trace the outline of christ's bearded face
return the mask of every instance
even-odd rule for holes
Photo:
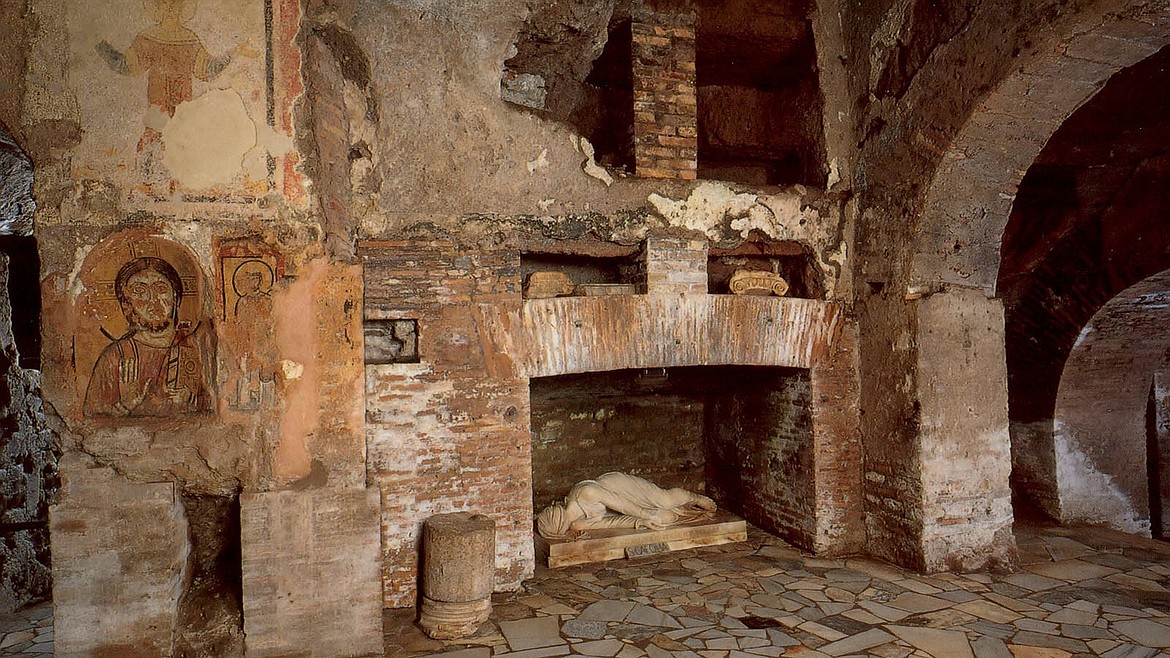
[[[123,292],[123,309],[131,326],[152,331],[161,331],[173,323],[176,304],[176,292],[168,279],[157,271],[147,269],[132,275],[127,279]]]

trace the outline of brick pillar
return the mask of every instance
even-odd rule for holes
[[[645,277],[645,289],[641,292],[652,293],[681,294],[706,294],[708,290],[707,270],[708,244],[705,240],[698,240],[658,237],[650,237],[646,240],[639,264]]]
[[[689,1],[672,2],[670,8],[651,7],[649,2],[639,3],[633,12],[632,33],[635,124],[635,158],[637,176],[694,180],[697,174],[697,112],[695,70],[695,10]]]
[[[864,549],[865,537],[862,485],[863,461],[859,422],[858,325],[853,319],[845,320],[842,330],[810,372],[815,473],[815,526],[812,547],[817,554],[834,555],[855,553]]]

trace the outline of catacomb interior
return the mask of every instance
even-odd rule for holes
[[[1170,114],[1166,95],[1170,21],[1160,3],[1107,0],[1049,3],[630,0],[489,3],[215,0],[22,0],[0,4],[0,241],[6,294],[0,304],[0,611],[52,598],[59,655],[380,655],[383,611],[418,602],[422,523],[439,513],[475,512],[495,524],[494,589],[515,592],[536,570],[533,513],[578,482],[617,469],[711,495],[727,509],[816,556],[865,555],[929,573],[1018,566],[1015,523],[1097,524],[1158,539],[1170,524],[1170,340],[1164,334],[1170,251]]]

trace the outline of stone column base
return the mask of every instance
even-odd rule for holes
[[[419,621],[419,624],[428,636],[435,639],[456,639],[470,635],[489,619],[492,608],[492,603],[490,597],[481,600],[468,602],[449,602],[435,601],[423,595]]]

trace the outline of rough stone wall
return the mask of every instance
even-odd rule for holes
[[[0,415],[2,427],[0,434],[0,612],[10,612],[47,596],[51,587],[48,522],[48,509],[59,488],[58,468],[59,444],[45,417],[46,410],[40,392],[40,372],[21,368],[12,332],[12,311],[8,295],[8,258],[0,254],[0,367],[4,378],[0,386]]]

